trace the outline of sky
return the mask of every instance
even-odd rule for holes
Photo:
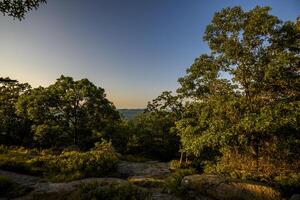
[[[256,5],[272,7],[271,14],[278,16],[282,21],[290,20],[295,21],[300,14],[300,0],[272,0],[265,1],[247,0],[100,0],[48,0],[47,4],[41,6],[38,10],[30,12],[22,22],[9,17],[0,15],[0,77],[8,77],[30,83],[33,87],[51,85],[60,75],[71,76],[76,80],[86,78],[98,86],[105,89],[108,99],[114,103],[117,108],[144,108],[148,102],[155,98],[163,91],[168,90],[175,91],[178,86],[177,79],[185,74],[185,70],[192,64],[195,58],[204,53],[209,52],[209,48],[202,38],[206,27],[210,22],[215,12],[229,6],[241,6],[246,10],[253,9]]]

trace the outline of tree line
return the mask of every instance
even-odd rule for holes
[[[144,112],[134,119],[127,121],[122,119],[112,103],[106,98],[104,89],[96,86],[86,79],[75,81],[70,77],[61,76],[55,83],[47,87],[32,88],[27,84],[1,79],[0,96],[0,123],[1,143],[12,145],[34,145],[44,148],[75,146],[81,149],[89,149],[96,142],[102,139],[111,140],[113,144],[120,152],[141,153],[166,159],[179,158],[179,153],[191,160],[203,159],[208,156],[210,161],[215,154],[219,159],[227,155],[235,156],[242,155],[255,160],[255,167],[257,171],[261,170],[260,165],[261,161],[288,163],[297,162],[300,151],[299,118],[300,108],[300,20],[290,21],[283,21],[270,13],[270,7],[256,7],[248,12],[239,7],[225,8],[215,14],[211,23],[207,26],[204,37],[212,52],[200,55],[186,71],[186,75],[178,79],[180,85],[175,94],[166,91],[148,104]]]

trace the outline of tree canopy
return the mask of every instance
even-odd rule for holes
[[[86,79],[75,81],[70,77],[61,76],[55,83],[46,88],[40,87],[32,90],[20,96],[17,103],[17,111],[19,116],[22,116],[31,120],[33,124],[34,138],[44,146],[49,147],[53,145],[65,145],[63,146],[72,145],[82,147],[92,145],[96,136],[110,123],[121,118],[115,109],[114,105],[106,99],[104,89],[96,86]]]
[[[0,11],[3,15],[7,15],[20,20],[24,19],[27,12],[32,10],[34,9],[38,9],[38,7],[42,4],[44,4],[48,1],[44,0],[4,0],[0,1]]]
[[[258,159],[260,150],[272,141],[285,138],[284,142],[291,143],[289,147],[299,143],[300,79],[300,39],[299,20],[295,22],[288,21],[284,23],[275,16],[269,14],[270,8],[258,6],[251,10],[245,12],[241,7],[225,8],[215,14],[211,23],[206,28],[204,39],[208,44],[211,50],[210,54],[201,55],[187,71],[187,75],[179,79],[180,87],[177,92],[192,101],[186,104],[183,116],[176,124],[184,147],[187,152],[197,155],[206,147],[220,148],[225,147],[249,147],[249,151],[254,153]],[[291,155],[297,156],[297,152],[287,149]]]

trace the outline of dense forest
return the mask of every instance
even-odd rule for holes
[[[210,53],[200,55],[186,71],[185,76],[178,78],[179,86],[176,92],[164,91],[160,96],[149,102],[145,110],[134,118],[124,119],[113,104],[106,97],[105,90],[95,85],[87,79],[75,80],[71,77],[61,76],[52,84],[47,87],[32,88],[28,83],[23,83],[7,78],[0,78],[0,146],[0,169],[42,177],[55,182],[63,182],[92,177],[121,177],[115,172],[119,162],[148,162],[152,160],[169,163],[172,172],[160,182],[152,177],[150,184],[163,188],[163,193],[170,194],[183,199],[197,199],[197,193],[187,192],[187,186],[182,185],[182,179],[190,174],[211,175],[215,177],[223,177],[229,180],[247,181],[267,186],[272,188],[270,196],[247,196],[247,188],[243,188],[244,196],[214,196],[213,192],[202,191],[201,195],[207,196],[213,199],[272,199],[289,198],[300,191],[300,47],[300,18],[290,21],[283,21],[269,13],[270,7],[256,7],[246,12],[240,7],[225,8],[215,14],[210,24],[207,25],[204,38],[210,48]],[[67,193],[67,196],[52,198],[73,199],[151,199],[151,193],[142,186],[110,184],[108,192],[94,183],[81,186],[78,190]],[[11,195],[6,188],[19,187],[0,176],[1,195]]]

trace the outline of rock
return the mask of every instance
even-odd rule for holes
[[[86,184],[96,182],[119,183],[126,183],[127,181],[122,179],[114,178],[87,178],[85,179],[68,182],[58,183],[43,183],[39,184],[39,186],[35,188],[34,192],[37,193],[52,193],[64,191],[66,192],[75,190],[78,186],[82,184]]]
[[[134,177],[129,177],[128,180],[129,182],[139,186],[150,188],[161,188],[165,182],[163,179],[155,178],[156,177],[139,176],[132,176]]]
[[[127,181],[122,179],[114,178],[88,178],[69,182],[57,183],[46,182],[42,183],[42,182],[36,184],[33,188],[34,190],[25,196],[18,198],[14,199],[17,200],[29,200],[34,199],[34,195],[41,194],[51,194],[65,192],[70,192],[74,190],[82,184],[86,184],[96,182],[115,183],[127,183]]]
[[[181,200],[175,196],[167,194],[161,193],[153,193],[151,197],[151,200]]]
[[[189,189],[196,191],[197,193],[211,197],[215,199],[224,200],[230,199],[249,200],[275,200],[280,199],[280,193],[268,186],[253,182],[241,180],[234,180],[214,175],[191,175],[183,178],[182,185],[186,186]]]
[[[300,194],[296,194],[292,195],[293,196],[289,199],[292,200],[300,200]]]
[[[168,163],[159,162],[155,161],[150,161],[141,163],[137,162],[133,162],[121,161],[118,166],[117,171],[123,176],[129,177],[132,176],[159,176],[164,175],[170,173]]]

